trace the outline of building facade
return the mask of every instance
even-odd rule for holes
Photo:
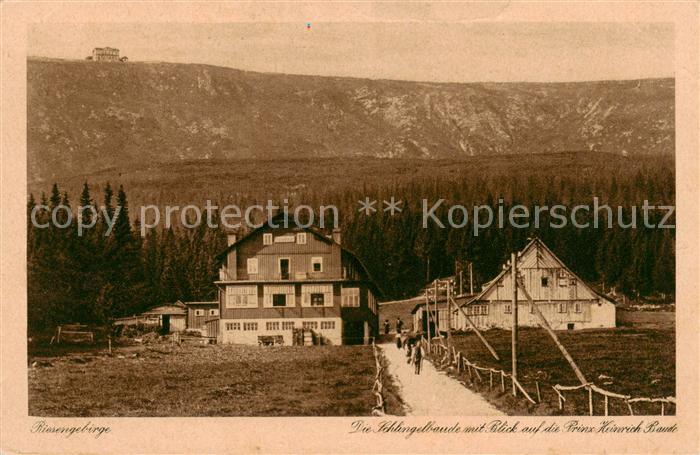
[[[206,321],[219,317],[219,301],[194,301],[192,302],[181,302],[187,307],[187,322],[186,326],[188,330],[199,330],[205,333],[206,329],[205,325]]]
[[[92,54],[92,61],[113,61],[115,62],[120,61],[119,54],[119,49],[108,47],[102,48],[94,48]]]
[[[377,298],[379,291],[366,269],[355,255],[341,246],[340,232],[328,236],[314,229],[295,226],[284,227],[274,219],[239,240],[229,234],[228,247],[220,257],[222,263],[220,278],[216,283],[219,289],[219,302],[218,341],[222,343],[299,345],[297,334],[302,330],[313,334],[316,339],[329,344],[356,344],[367,343],[378,334]],[[276,228],[269,224],[281,226]]]
[[[517,271],[520,282],[553,330],[572,330],[596,328],[610,328],[616,326],[616,313],[614,303],[596,292],[568,268],[540,239],[533,239],[517,256]],[[507,263],[499,275],[483,287],[482,291],[474,296],[456,299],[471,321],[480,329],[495,328],[511,329],[512,325],[513,295],[511,268]],[[539,326],[539,318],[523,293],[518,291],[518,326]],[[457,328],[468,329],[469,325],[462,313],[458,311],[452,316]]]

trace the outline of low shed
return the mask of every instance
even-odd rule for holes
[[[186,323],[187,307],[180,301],[174,303],[161,305],[150,309],[142,314],[142,316],[158,318],[159,324],[163,329],[165,331],[170,333],[180,331],[184,331],[186,328]]]

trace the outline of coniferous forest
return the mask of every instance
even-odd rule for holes
[[[537,235],[578,275],[606,291],[613,289],[633,300],[653,296],[672,303],[675,289],[675,229],[645,228],[640,210],[645,199],[651,205],[675,205],[673,163],[656,164],[625,171],[589,173],[563,172],[476,172],[455,175],[397,179],[379,178],[358,185],[351,176],[336,177],[347,182],[342,185],[305,185],[302,191],[275,193],[276,200],[289,199],[292,211],[295,204],[337,205],[344,246],[358,255],[389,300],[413,296],[431,279],[454,274],[456,261],[472,261],[477,286],[493,278],[512,251],[523,247],[530,236]],[[195,228],[158,226],[141,237],[137,205],[130,205],[128,190],[117,181],[96,186],[95,182],[85,182],[81,191],[71,195],[56,183],[49,191],[29,195],[27,211],[28,241],[28,317],[30,334],[52,330],[56,324],[72,322],[107,324],[114,318],[139,313],[152,306],[177,301],[216,299],[217,256],[227,244],[225,228],[211,229],[204,223]],[[613,228],[608,228],[603,214],[599,227],[578,228],[569,223],[564,227],[550,226],[548,212],[540,216],[540,225],[520,228],[510,226],[506,219],[510,207],[519,203],[527,207],[564,205],[568,219],[572,207],[579,204],[592,205],[593,196],[613,209]],[[34,227],[29,217],[36,204],[50,207],[36,212],[37,224],[50,222],[51,210],[61,204],[69,206],[76,215],[77,207],[93,205],[99,212],[94,227],[79,235],[74,225],[63,229],[56,226],[65,223],[65,212],[57,211],[58,217],[45,228]],[[484,204],[507,214],[502,228],[496,223],[474,235],[471,207]],[[218,194],[228,204],[264,203],[270,192]],[[433,222],[422,228],[422,198],[431,206],[439,199],[446,200],[434,214],[447,226],[443,229]],[[447,220],[450,205],[459,204],[470,210],[465,226],[451,229]],[[393,215],[383,211],[382,201],[393,197],[402,201],[402,211]],[[368,216],[358,211],[358,200],[376,199],[378,211]],[[617,206],[622,206],[623,223],[629,224],[636,206],[636,228],[621,228],[618,222]],[[581,225],[594,220],[591,211],[579,211],[576,218]],[[109,235],[101,207],[111,220],[117,207],[121,207]],[[657,224],[666,211],[651,211],[649,222]],[[88,209],[82,213],[84,223],[89,224],[91,213]],[[138,203],[149,203],[140,193]],[[665,222],[675,226],[675,215]],[[458,213],[452,221],[462,221]]]

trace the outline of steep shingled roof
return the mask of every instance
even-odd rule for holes
[[[377,292],[377,298],[381,298],[384,293],[372,276],[367,268],[355,253],[349,249],[335,242],[325,234],[317,228],[310,226],[309,227],[294,225],[294,220],[287,219],[288,228],[295,227],[301,231],[310,233],[319,239],[329,244],[335,244],[339,246],[342,254],[351,259],[365,274]],[[250,231],[243,237],[227,247],[215,257],[220,264],[229,252],[243,243],[249,240],[262,231],[278,229],[269,224],[279,225],[285,218],[286,214],[281,212],[262,223],[262,225]]]

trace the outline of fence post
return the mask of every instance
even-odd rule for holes
[[[536,380],[536,388],[538,403],[541,403],[541,399],[540,388],[538,383]]]
[[[505,391],[505,386],[504,373],[501,369],[501,389],[504,394]]]
[[[609,413],[608,408],[608,396],[606,395],[604,395],[605,413],[605,414],[603,415],[608,416]]]
[[[489,371],[490,378],[489,379],[489,385],[490,391],[493,387],[493,371],[491,368]]]
[[[589,386],[588,388],[587,386],[589,398],[589,415],[592,416],[594,415],[593,410],[593,391],[591,387]]]

